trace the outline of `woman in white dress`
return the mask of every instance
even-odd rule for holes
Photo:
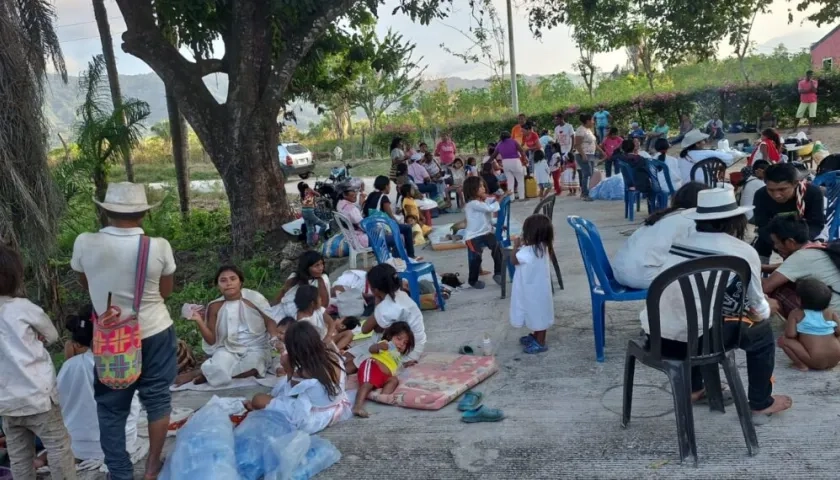
[[[325,272],[325,264],[324,257],[319,253],[311,250],[303,253],[299,258],[296,272],[291,274],[280,291],[275,298],[271,312],[276,321],[288,316],[296,319],[297,311],[295,304],[295,295],[299,285],[310,285],[319,289],[321,305],[330,305],[330,282],[329,277]]]
[[[694,181],[703,183],[704,179],[702,171],[698,169],[693,180],[691,177],[691,171],[694,165],[703,160],[713,158],[717,158],[723,161],[727,166],[731,166],[735,162],[736,158],[731,154],[720,150],[711,150],[705,149],[706,145],[706,139],[710,136],[695,129],[685,134],[681,144],[682,150],[679,157],[680,176],[683,182]]]
[[[90,349],[93,337],[92,306],[88,306],[79,315],[68,318],[66,327],[73,337],[65,343],[65,361],[57,377],[57,387],[63,419],[71,438],[71,444],[74,457],[81,461],[104,461],[104,454],[101,447],[99,425],[93,385],[95,369],[93,355]],[[135,392],[125,427],[125,449],[133,459],[141,448],[137,441],[137,425],[140,409],[139,395]]]
[[[671,207],[657,212],[648,217],[643,226],[636,230],[618,251],[611,261],[612,270],[616,279],[620,284],[637,289],[647,289],[661,271],[662,267],[669,258],[669,252],[673,243],[678,243],[696,232],[695,223],[681,214],[683,210],[696,207],[698,194],[709,187],[697,182],[689,182],[681,187],[674,196]]]
[[[341,356],[335,348],[324,343],[314,326],[307,322],[294,322],[285,333],[285,343],[287,354],[282,356],[285,371],[290,373],[273,388],[270,396],[265,394],[257,394],[251,402],[246,402],[246,408],[252,410],[267,409],[280,412],[285,415],[291,425],[304,432],[314,434],[329,426],[348,419],[352,417],[351,404],[345,392],[346,374],[343,367]]]
[[[551,288],[550,257],[554,256],[553,246],[554,229],[550,219],[546,215],[536,214],[527,218],[523,224],[522,236],[515,239],[514,250],[511,260],[516,267],[512,288],[510,310],[510,324],[516,328],[526,327],[533,332],[520,338],[520,343],[524,348],[524,353],[535,354],[547,351],[546,342],[547,329],[554,323],[554,308]]]
[[[279,335],[276,323],[269,314],[269,302],[258,292],[243,288],[244,276],[240,269],[234,266],[223,266],[217,272],[216,283],[223,296],[209,303],[205,312],[195,311],[191,319],[196,322],[203,340],[203,348],[209,357],[201,366],[200,371],[180,377],[178,383],[185,383],[191,374],[196,384],[207,383],[214,387],[227,386],[234,378],[263,377],[271,362],[271,345],[277,343]]]

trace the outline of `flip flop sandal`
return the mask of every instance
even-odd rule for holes
[[[475,351],[474,350],[471,346],[467,345],[464,345],[459,348],[458,353],[464,355],[475,355]]]
[[[495,409],[484,406],[481,406],[476,409],[465,412],[461,417],[461,421],[467,423],[494,422],[500,421],[504,419],[504,413],[499,409]]]
[[[481,402],[483,394],[479,392],[470,391],[465,392],[463,397],[460,401],[457,406],[458,411],[465,412],[477,409],[481,406]]]
[[[527,354],[537,354],[546,352],[549,349],[545,346],[541,345],[534,339],[527,345],[526,345],[523,351]]]
[[[532,334],[528,334],[528,335],[521,337],[520,337],[519,341],[520,345],[526,346],[530,344],[534,339],[534,338]]]

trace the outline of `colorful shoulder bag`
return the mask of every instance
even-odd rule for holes
[[[135,281],[134,297],[131,316],[121,320],[121,311],[118,306],[110,306],[110,292],[106,312],[95,320],[94,325],[93,352],[98,380],[104,385],[112,389],[124,389],[129,387],[139,379],[142,369],[142,354],[141,331],[138,316],[146,279],[150,245],[150,238],[144,235],[140,235]]]

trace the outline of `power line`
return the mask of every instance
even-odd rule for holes
[[[96,23],[96,20],[90,20],[92,21],[87,21],[70,24],[65,24],[56,26],[55,28],[61,28],[70,27],[89,24],[94,23]],[[112,20],[121,19],[123,18],[120,16],[115,17],[109,17],[108,20]]]
[[[80,41],[86,40],[97,39],[101,36],[97,35],[93,36],[81,38],[77,38],[68,40],[60,41],[59,43],[61,44]],[[125,32],[126,31],[121,31],[117,32],[111,32],[111,35],[119,35]]]

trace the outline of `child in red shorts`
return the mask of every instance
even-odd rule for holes
[[[375,389],[381,389],[382,394],[392,394],[400,383],[396,374],[402,362],[402,356],[411,352],[414,347],[414,335],[407,322],[400,321],[394,323],[384,330],[381,342],[373,344],[370,348],[371,357],[361,362],[358,366],[358,379],[359,385],[353,410],[353,414],[366,419],[369,415],[364,408],[364,404],[369,393]]]

